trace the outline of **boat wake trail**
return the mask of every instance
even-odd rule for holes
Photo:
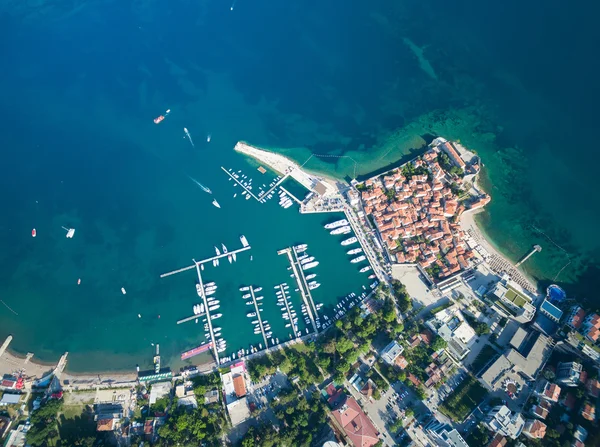
[[[0,300],[1,303],[8,309],[13,313],[18,316],[19,314],[16,312],[10,307],[2,300]]]
[[[190,134],[187,128],[184,128],[184,131],[191,144],[194,149],[195,147],[195,146],[192,139]]]
[[[187,175],[190,180],[191,180],[204,191],[209,194],[212,194],[212,191],[207,187],[202,184],[192,177],[188,175]]]

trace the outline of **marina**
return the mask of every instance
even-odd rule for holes
[[[194,260],[197,272],[198,280],[202,291],[200,294],[203,300],[206,309],[207,323],[209,330],[211,342],[211,346],[214,352],[215,361],[219,366],[219,355],[215,335],[212,324],[212,318],[210,314],[209,307],[206,295],[204,292],[204,287],[201,273],[200,268],[200,264]]]
[[[317,312],[304,275],[304,270],[300,263],[297,259],[297,255],[294,247],[289,247],[278,251],[278,255],[286,254],[288,258],[293,271],[294,278],[298,285],[298,289],[301,296],[306,307],[311,324],[315,333],[318,333],[317,324]]]
[[[293,334],[295,338],[299,337],[301,335],[297,329],[297,325],[294,321],[294,315],[292,312],[290,304],[288,300],[288,294],[286,290],[286,284],[282,283],[275,287],[279,288],[281,298],[285,306],[286,310],[284,315],[287,315],[287,320],[289,320],[290,327],[292,328]]]
[[[243,189],[245,193],[259,202],[263,202],[268,199],[269,195],[273,194],[276,189],[286,180],[288,176],[287,174],[277,180],[273,186],[269,189],[261,194],[261,197],[256,196],[252,191],[252,186],[247,184],[243,182],[239,179],[239,175],[231,172],[231,169],[228,170],[221,165],[221,169],[235,182]]]
[[[190,270],[207,263],[213,263],[213,261],[217,261],[222,258],[226,258],[230,255],[236,255],[240,253],[251,249],[251,245],[247,245],[235,250],[224,253],[199,261],[195,261],[195,263],[190,266],[181,268],[173,271],[161,274],[159,278],[163,278]]]
[[[253,286],[249,286],[249,290],[251,295],[253,304],[256,311],[256,318],[257,318],[261,333],[266,347],[268,347],[268,342],[265,329],[263,323],[263,321],[261,315],[261,309],[260,309],[256,299],[255,290]]]

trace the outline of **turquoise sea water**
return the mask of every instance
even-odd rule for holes
[[[176,327],[174,321],[187,315],[196,299],[193,273],[158,280],[159,273],[187,265],[192,257],[210,256],[216,243],[234,246],[243,232],[253,245],[254,261],[220,266],[212,279],[220,284],[219,298],[242,302],[236,283],[249,280],[267,291],[288,274],[274,250],[295,242],[308,242],[320,262],[321,301],[330,302],[361,287],[336,240],[320,229],[324,216],[299,216],[294,210],[232,199],[233,188],[219,166],[243,169],[259,180],[255,166],[231,151],[237,140],[279,149],[302,162],[316,152],[306,167],[351,178],[390,164],[422,145],[426,134],[444,135],[480,152],[485,163],[484,183],[494,199],[480,221],[499,248],[516,260],[538,242],[544,249],[524,265],[529,274],[545,282],[555,279],[572,295],[594,304],[600,244],[595,228],[598,212],[594,172],[599,158],[593,141],[598,90],[595,80],[596,4],[572,6],[557,1],[491,4],[465,0],[454,4],[437,0],[351,4],[336,0],[322,3],[238,1],[233,12],[224,1],[135,2],[56,0],[35,3],[4,2],[0,7],[4,76],[0,89],[0,148],[1,154],[0,295],[19,316],[0,305],[0,335],[14,334],[13,349],[52,360],[68,349],[73,370],[123,368],[147,364],[153,352],[150,342],[160,342],[163,355],[170,359],[197,343],[199,331],[192,322]],[[209,186],[224,208],[217,210],[187,175]],[[246,317],[221,325],[224,337],[235,339]],[[157,127],[151,120],[169,107],[173,113]],[[65,239],[61,224],[78,229],[74,239]],[[197,148],[183,138],[183,127],[189,128]],[[35,226],[38,238],[29,236]]]

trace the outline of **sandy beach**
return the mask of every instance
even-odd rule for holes
[[[460,222],[462,228],[468,234],[490,255],[490,259],[486,260],[493,270],[498,271],[499,269],[493,267],[502,266],[502,270],[507,271],[513,280],[527,290],[533,293],[537,293],[538,288],[537,283],[530,278],[523,272],[514,267],[514,263],[504,255],[490,243],[483,232],[479,227],[475,218],[478,213],[483,212],[483,208],[472,212],[466,212],[461,215]]]
[[[282,175],[289,175],[309,190],[313,190],[315,186],[315,179],[317,179],[327,187],[327,193],[324,195],[332,194],[336,194],[338,190],[336,185],[339,180],[321,173],[312,172],[302,167],[294,161],[283,155],[253,146],[245,142],[240,141],[236,145],[234,150],[251,157],[260,162],[265,164]]]

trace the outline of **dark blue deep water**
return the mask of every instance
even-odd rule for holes
[[[287,244],[312,231],[303,220],[302,230],[285,232],[277,224],[279,211],[231,207],[219,215],[186,177],[188,173],[226,196],[231,192],[219,166],[250,166],[231,150],[238,139],[277,149],[302,161],[312,153],[340,158],[313,157],[308,167],[341,176],[364,174],[393,162],[422,145],[424,134],[444,135],[480,152],[486,166],[483,178],[493,200],[480,223],[499,248],[516,260],[538,242],[545,249],[526,264],[527,273],[543,283],[557,281],[569,294],[594,306],[600,243],[596,230],[600,207],[596,174],[600,157],[596,142],[598,92],[598,3],[585,2],[574,5],[558,1],[377,1],[373,2],[237,0],[233,12],[229,0],[163,1],[47,1],[39,2],[5,1],[0,6],[0,40],[2,71],[0,121],[0,295],[19,315],[0,305],[0,337],[14,333],[13,349],[50,360],[69,349],[73,369],[128,368],[151,357],[149,342],[165,338],[165,355],[176,357],[180,351],[196,344],[192,330],[174,332],[172,321],[183,313],[176,284],[157,281],[157,274],[186,264],[190,257],[246,230],[260,236],[260,226],[268,222]],[[173,316],[167,323],[131,321],[141,308],[147,313]],[[66,241],[60,225],[77,227],[76,238]],[[151,120],[169,107],[173,113],[157,127]],[[192,132],[196,149],[181,137],[184,125]],[[132,285],[126,299],[118,291],[125,282]],[[29,236],[33,226],[39,231],[36,240]],[[82,287],[73,287],[78,276],[83,278]]]

